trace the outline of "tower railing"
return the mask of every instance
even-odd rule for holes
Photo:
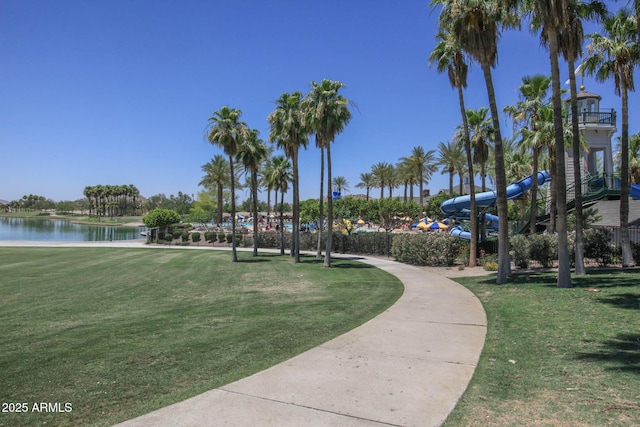
[[[615,126],[616,122],[616,113],[614,109],[609,112],[599,112],[601,111],[594,112],[584,111],[578,114],[579,124],[593,124],[608,125]]]

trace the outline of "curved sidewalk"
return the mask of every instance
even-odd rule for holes
[[[466,389],[476,367],[484,342],[486,331],[486,317],[480,301],[467,289],[445,277],[427,272],[420,268],[382,259],[349,256],[393,274],[401,280],[405,287],[404,293],[393,306],[372,320],[349,332],[284,362],[246,378],[120,424],[121,427],[150,426],[375,426],[438,426],[442,424]]]

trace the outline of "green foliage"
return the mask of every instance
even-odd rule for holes
[[[530,243],[526,235],[518,234],[510,238],[510,246],[512,259],[516,266],[523,268],[527,268],[529,264],[530,258]]]
[[[214,232],[210,231],[206,231],[204,234],[204,240],[208,242],[212,242],[215,240],[216,236],[216,235]]]
[[[550,267],[557,258],[558,254],[558,242],[556,234],[546,233],[542,234],[529,235],[530,251],[530,259],[539,262],[544,267]]]
[[[319,214],[319,203],[317,199],[310,199],[300,202],[300,219],[301,223],[306,223],[308,224],[317,221]],[[326,207],[324,211],[326,214]]]
[[[158,208],[153,210],[148,214],[142,218],[142,221],[146,227],[151,228],[165,228],[172,224],[179,223],[180,217],[178,213],[172,210],[162,208]]]
[[[226,234],[223,232],[219,232],[217,235],[219,244],[220,243],[224,243],[226,240]]]
[[[164,237],[164,240],[169,243],[171,243],[172,242],[174,237],[173,236],[171,233],[166,233]]]
[[[225,236],[226,242],[228,243],[232,243],[233,235],[232,233],[227,233]]]
[[[391,251],[391,255],[398,261],[416,265],[428,265],[432,266],[445,265],[453,265],[457,255],[464,243],[460,239],[445,233],[428,233],[426,234],[399,234],[394,237]]]
[[[198,232],[195,232],[191,233],[191,239],[194,243],[198,243],[201,239],[201,234]]]
[[[182,243],[184,243],[188,242],[190,237],[190,233],[186,231],[183,231],[180,236],[182,241]]]
[[[434,217],[441,217],[442,213],[440,207],[444,201],[450,198],[449,194],[442,192],[438,194],[431,197],[430,198],[427,205],[425,209],[427,216]]]
[[[585,230],[584,234],[585,240],[585,258],[595,259],[599,265],[604,266],[610,265],[613,261],[617,250],[611,242],[612,238],[612,233],[609,229],[597,227]]]

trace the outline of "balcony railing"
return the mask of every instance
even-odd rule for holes
[[[580,124],[589,124],[608,125],[615,126],[616,122],[616,113],[613,109],[609,112],[582,112],[578,114]]]

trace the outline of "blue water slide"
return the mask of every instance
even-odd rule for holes
[[[630,196],[635,199],[640,199],[640,185],[638,184],[634,184],[636,185],[631,185],[630,190]]]
[[[470,207],[470,195],[465,195],[452,198],[444,201],[441,206],[441,211],[446,215],[452,215]],[[533,186],[533,174],[509,185],[506,189],[507,199],[510,200],[521,196]],[[497,191],[488,191],[476,194],[476,205],[479,207],[485,207],[495,205],[497,198]],[[538,185],[540,186],[551,180],[549,171],[541,171],[537,173]]]
[[[468,240],[471,240],[471,234],[469,231],[465,231],[462,227],[459,226],[455,226],[451,228],[450,233],[453,236]]]

